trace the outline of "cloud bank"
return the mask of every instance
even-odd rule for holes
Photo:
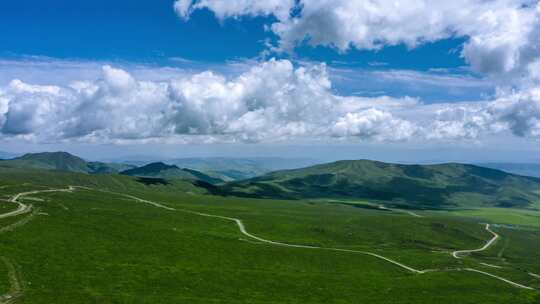
[[[280,140],[300,136],[340,136],[344,134],[364,138],[396,138],[396,133],[376,128],[381,122],[381,115],[398,127],[409,128],[409,124],[382,110],[372,110],[373,99],[366,103],[357,98],[347,98],[333,94],[325,65],[295,68],[291,62],[286,60],[271,60],[262,63],[233,79],[208,71],[164,82],[148,81],[138,81],[126,71],[108,66],[103,66],[101,79],[94,81],[75,81],[66,86],[31,85],[16,79],[0,90],[0,130],[3,137],[19,137],[43,141],[68,140],[72,139],[91,141],[137,140],[141,139],[202,136],[206,140],[219,140],[252,142]],[[380,98],[381,105],[396,106],[384,98]],[[351,121],[350,113],[355,115]]]
[[[362,50],[376,50],[389,46],[402,44],[414,49],[419,45],[445,39],[461,38],[464,42],[459,52],[472,70],[489,78],[499,84],[498,94],[491,101],[430,105],[424,105],[418,101],[411,103],[407,98],[387,99],[374,103],[374,99],[337,96],[331,93],[330,86],[324,86],[327,97],[323,99],[319,98],[318,111],[325,111],[324,119],[310,119],[309,128],[302,126],[306,133],[341,138],[357,138],[375,140],[480,140],[487,135],[508,133],[518,137],[539,138],[540,129],[540,2],[533,0],[466,0],[444,1],[413,0],[407,1],[363,0],[284,0],[262,1],[238,0],[177,0],[173,8],[182,19],[187,20],[194,10],[209,9],[220,19],[265,16],[272,16],[266,28],[277,36],[277,44],[270,49],[277,52],[293,52],[296,47],[305,43],[314,46],[325,46],[333,48],[340,52],[346,52],[352,48]],[[380,76],[399,78],[415,76],[409,73],[386,71]],[[344,110],[343,104],[354,104],[357,108]]]
[[[517,91],[501,91],[495,99],[486,102],[425,105],[413,97],[393,98],[385,96],[371,98],[339,95],[333,90],[326,66],[322,64],[296,66],[290,61],[272,59],[255,65],[237,76],[232,77],[209,71],[179,75],[166,81],[152,80],[140,80],[124,70],[105,65],[98,80],[72,81],[64,85],[36,85],[15,79],[0,88],[0,140],[23,139],[36,142],[149,142],[274,142],[300,138],[314,140],[327,139],[361,141],[480,140],[487,135],[505,133],[520,137],[540,138],[540,88],[534,87]]]

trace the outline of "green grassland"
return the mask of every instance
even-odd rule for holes
[[[17,205],[14,204],[10,204],[5,201],[0,200],[0,214],[9,212],[17,209]]]
[[[513,287],[503,282],[479,274],[460,271],[448,271],[414,274],[380,259],[356,253],[276,246],[247,239],[231,221],[158,208],[108,191],[128,194],[158,202],[171,207],[242,219],[248,231],[263,238],[285,243],[370,251],[419,269],[473,267],[506,275],[532,287],[540,288],[540,282],[525,271],[539,271],[538,245],[540,241],[539,226],[532,224],[523,229],[495,228],[502,238],[490,250],[457,260],[449,255],[452,250],[478,248],[491,236],[479,223],[479,217],[457,212],[418,212],[425,217],[416,217],[398,210],[385,211],[374,208],[362,208],[325,201],[277,200],[211,196],[190,183],[177,180],[155,185],[148,185],[132,177],[115,175],[99,175],[33,170],[1,169],[0,177],[0,196],[4,198],[23,191],[66,187],[70,185],[87,186],[94,190],[77,189],[73,192],[56,192],[31,195],[43,200],[24,200],[39,209],[30,222],[11,231],[0,234],[0,255],[13,262],[20,271],[23,296],[16,303],[476,303],[540,303],[540,293]],[[7,268],[0,262],[0,294],[6,293],[10,286]],[[0,220],[0,228],[23,220],[27,214]],[[479,266],[479,262],[498,263],[505,269],[495,269]]]
[[[540,242],[537,241],[540,237],[540,230],[536,229],[505,227],[498,227],[497,231],[504,237],[487,251],[475,255],[475,258],[480,259],[488,263],[500,266],[502,267],[501,271],[517,274],[526,275],[530,272],[540,274]],[[518,270],[513,272],[510,269]]]
[[[512,225],[540,227],[540,210],[517,209],[501,208],[478,208],[474,209],[458,210],[450,212],[446,212],[447,214],[456,216],[469,217],[482,221],[488,221],[496,223]]]

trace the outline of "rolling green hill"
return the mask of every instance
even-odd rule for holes
[[[83,159],[65,152],[45,152],[41,153],[29,153],[13,159],[1,161],[0,166],[20,168],[29,168],[51,170],[55,170],[75,172],[88,172],[87,162]]]
[[[536,192],[540,187],[540,179],[515,175],[492,169],[455,163],[435,165],[403,165],[364,160],[342,161],[299,169],[279,171],[248,180],[228,183],[222,186],[208,189],[217,194],[234,195],[238,196],[293,199],[311,198],[367,199],[390,202],[403,207],[439,208],[483,206],[512,207],[527,207],[539,201],[540,197]]]
[[[0,167],[18,168],[27,169],[33,169],[52,170],[85,173],[115,173],[132,168],[133,166],[121,164],[115,164],[99,162],[88,162],[81,158],[66,152],[43,152],[41,153],[29,153],[16,158],[0,161]]]
[[[151,163],[144,166],[122,171],[121,174],[126,175],[142,177],[162,178],[167,179],[182,179],[202,181],[211,184],[215,184],[223,182],[223,180],[216,178],[195,170],[187,169],[182,169],[175,165],[168,165],[164,163],[160,162],[154,162],[156,163]]]
[[[158,304],[181,303],[323,303],[426,304],[430,303],[497,304],[537,304],[540,300],[540,280],[528,273],[540,274],[540,217],[532,210],[518,210],[530,213],[531,226],[495,225],[501,221],[467,216],[462,217],[460,212],[415,211],[419,216],[375,208],[370,209],[323,202],[251,199],[205,195],[186,180],[172,180],[167,184],[149,185],[129,176],[114,174],[92,174],[47,170],[0,168],[0,199],[7,200],[20,193],[19,201],[33,206],[27,213],[0,219],[0,302],[33,304],[52,303],[153,303]],[[480,248],[492,235],[483,228],[487,220],[501,238],[486,250],[456,259],[450,253],[455,250]],[[380,257],[391,259],[416,269],[430,270],[422,273],[414,273]],[[537,289],[528,291],[495,278],[491,274]],[[489,274],[462,270],[472,268]],[[262,242],[255,237],[280,243]],[[232,218],[242,222],[240,227]],[[502,209],[509,213],[516,209]],[[372,252],[378,256],[361,253]],[[249,235],[242,233],[241,226]]]
[[[316,164],[316,160],[304,158],[290,158],[268,157],[239,158],[219,157],[209,157],[207,158],[184,158],[174,159],[167,162],[178,166],[182,168],[188,168],[203,172],[209,175],[220,178],[227,181],[238,180],[250,178],[268,173],[272,171],[304,167]]]
[[[117,173],[130,169],[135,168],[135,166],[126,164],[118,163],[114,163],[94,162],[88,162],[87,165],[89,169],[89,173],[111,174]]]

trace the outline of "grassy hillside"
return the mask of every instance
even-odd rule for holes
[[[87,165],[89,169],[89,173],[100,174],[110,174],[117,173],[134,168],[135,168],[135,166],[126,164],[119,163],[115,163],[93,162],[88,162]]]
[[[156,172],[147,172],[150,168],[139,169],[133,172],[143,172],[145,176],[176,178],[199,179],[211,183],[219,183],[225,181],[239,180],[258,176],[271,171],[289,168],[296,168],[314,164],[315,160],[305,159],[263,158],[225,158],[216,157],[212,158],[185,158],[166,161],[177,167],[163,168],[162,173]],[[147,162],[141,162],[136,165],[122,162],[117,163],[99,162],[89,162],[79,157],[66,152],[44,152],[42,153],[31,153],[11,159],[3,159],[0,153],[0,167],[22,168],[51,170],[105,174],[118,173],[141,167],[146,167]]]
[[[4,199],[8,198],[5,195],[19,191],[24,191],[31,188],[35,188],[38,184],[41,188],[46,187],[58,188],[68,185],[75,185],[96,188],[113,191],[137,191],[151,189],[154,191],[159,191],[163,190],[169,192],[181,191],[183,193],[187,192],[192,193],[206,193],[206,191],[195,186],[191,181],[183,180],[171,180],[161,183],[155,183],[150,186],[143,178],[114,174],[88,174],[64,171],[13,168],[4,168],[0,167],[0,174],[1,178],[0,193],[4,194]]]
[[[88,162],[81,158],[66,152],[44,152],[40,153],[30,153],[16,158],[5,160],[0,160],[0,167],[31,169],[53,170],[86,173],[116,173],[133,167],[133,166],[121,164],[114,164],[98,162]]]
[[[210,188],[214,193],[240,196],[295,199],[306,198],[366,199],[390,202],[405,207],[438,208],[484,206],[511,207],[529,207],[540,200],[540,195],[534,192],[540,188],[540,179],[518,176],[496,170],[471,165],[457,164],[423,165],[402,165],[363,160],[356,161],[342,161],[299,169],[279,171],[248,180],[230,183],[218,188]]]
[[[9,160],[0,161],[0,166],[23,168],[29,168],[51,170],[56,170],[78,172],[88,172],[88,167],[86,161],[78,157],[65,152],[45,152],[41,153],[31,153]]]
[[[129,176],[80,174],[68,172],[10,169],[0,169],[0,197],[5,198],[22,191],[63,187],[70,185],[84,185],[93,189],[35,194],[30,201],[38,211],[34,214],[0,220],[0,229],[32,216],[31,220],[11,231],[0,233],[0,256],[13,265],[22,288],[22,296],[15,303],[276,303],[364,303],[425,304],[429,303],[498,304],[536,304],[540,299],[538,291],[522,290],[486,276],[460,271],[445,271],[413,274],[374,257],[352,253],[276,246],[248,240],[232,222],[221,219],[205,217],[180,211],[189,210],[242,219],[248,231],[264,238],[294,244],[325,246],[357,250],[369,250],[421,269],[471,267],[493,271],[477,262],[501,263],[506,259],[505,269],[495,270],[501,274],[538,289],[540,282],[526,272],[538,269],[540,235],[532,230],[497,230],[502,237],[496,252],[475,255],[459,260],[452,258],[448,251],[463,248],[478,248],[490,235],[473,219],[420,212],[424,217],[418,218],[402,213],[324,203],[215,197],[195,192],[191,184],[179,180],[167,185],[146,185]],[[175,211],[155,207],[103,190],[134,195],[179,209]],[[9,268],[0,262],[0,296],[10,289]],[[507,236],[511,237],[510,245],[505,245]],[[505,248],[497,261],[492,260]],[[514,269],[514,262],[523,269]]]
[[[214,184],[223,182],[223,180],[216,178],[195,170],[189,169],[182,169],[175,165],[168,165],[164,163],[160,162],[155,162],[147,165],[127,170],[121,172],[121,174],[126,175],[144,177],[160,178],[169,179],[178,179],[195,180],[202,181],[207,183]]]

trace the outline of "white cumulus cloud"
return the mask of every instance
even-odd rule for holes
[[[501,93],[494,101],[463,104],[452,104],[439,106],[439,109],[435,111],[436,115],[432,121],[429,129],[425,133],[427,138],[432,139],[481,139],[483,135],[507,132],[515,136],[536,139],[540,139],[540,87],[536,87],[517,91]]]
[[[538,1],[526,0],[465,0],[443,1],[414,0],[400,1],[374,0],[276,0],[268,1],[246,0],[177,0],[175,6],[177,13],[185,19],[195,10],[205,8],[213,11],[219,19],[236,18],[243,16],[264,16],[273,15],[277,20],[268,26],[279,38],[278,50],[292,51],[299,43],[307,42],[312,45],[321,45],[333,47],[343,52],[352,48],[374,50],[391,45],[404,44],[412,48],[424,43],[455,37],[466,38],[461,55],[478,72],[490,75],[511,74],[515,76],[529,71],[528,66],[540,60],[540,5]]]
[[[0,139],[20,138],[37,142],[64,142],[69,141],[96,142],[266,142],[300,139],[341,139],[367,141],[453,141],[470,140],[477,141],[494,134],[504,134],[540,140],[540,86],[531,85],[520,90],[500,91],[493,100],[466,103],[424,104],[415,98],[339,96],[333,89],[326,64],[312,64],[297,66],[287,60],[270,60],[256,63],[245,72],[233,77],[210,71],[191,74],[180,74],[165,81],[138,79],[125,70],[106,65],[102,67],[101,76],[96,80],[73,80],[63,85],[37,85],[15,79],[0,88]]]
[[[500,92],[494,100],[472,103],[442,104],[430,107],[419,105],[408,107],[406,111],[398,109],[358,109],[338,114],[323,123],[329,127],[331,136],[344,137],[354,136],[372,138],[398,139],[421,138],[432,140],[477,140],[487,134],[505,132],[521,137],[540,138],[540,99],[538,91],[540,87],[540,2],[536,0],[465,0],[443,1],[413,0],[402,1],[372,0],[300,0],[296,1],[216,0],[177,0],[177,13],[185,19],[195,10],[205,8],[211,10],[220,20],[245,16],[273,16],[266,27],[279,38],[272,50],[292,52],[300,44],[307,43],[313,46],[328,46],[345,53],[351,49],[374,50],[401,44],[414,48],[419,45],[449,38],[459,38],[464,40],[461,50],[461,55],[474,71],[486,76],[500,86]],[[415,74],[392,71],[379,72],[378,76],[395,79],[411,78]],[[463,78],[471,87],[482,85],[479,80]],[[328,110],[336,105],[325,108],[322,102],[318,111],[335,112],[340,110]],[[309,129],[310,125],[296,125],[297,129],[313,131]],[[421,79],[411,80],[411,85],[421,85]],[[254,114],[250,114],[250,120],[261,122]],[[449,83],[439,76],[436,83]]]
[[[246,72],[231,78],[209,71],[173,78],[167,81],[139,81],[126,71],[106,65],[102,69],[102,76],[96,81],[74,81],[65,85],[36,85],[14,80],[8,85],[0,89],[0,136],[30,138],[36,141],[64,141],[69,140],[110,142],[117,141],[160,139],[167,141],[173,138],[199,137],[206,141],[217,141],[221,140],[251,142],[283,140],[292,138],[351,137],[367,140],[403,140],[413,136],[415,129],[412,123],[396,117],[389,111],[416,104],[416,100],[410,98],[396,99],[388,97],[366,98],[341,96],[334,94],[325,64],[296,67],[289,60],[272,60],[256,64]]]

